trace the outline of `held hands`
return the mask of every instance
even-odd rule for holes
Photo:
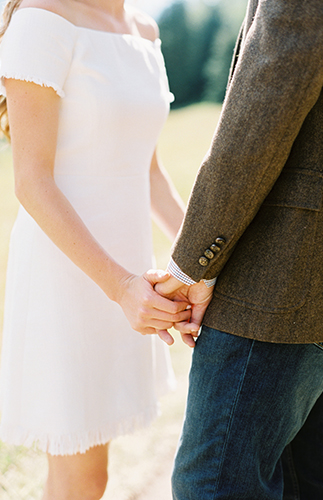
[[[174,323],[174,328],[180,332],[184,343],[191,347],[195,347],[195,337],[197,337],[199,329],[207,307],[212,298],[214,287],[207,287],[203,281],[190,286],[184,284],[175,278],[171,276],[166,280],[163,280],[155,285],[155,290],[163,296],[175,301],[188,301],[191,308],[191,318]],[[167,343],[170,344],[174,341],[170,334],[166,337],[163,332],[159,332],[159,336]],[[171,337],[172,341],[168,342],[168,338]]]
[[[118,301],[132,328],[144,335],[149,334],[156,334],[170,346],[175,341],[167,330],[173,327],[180,332],[184,343],[191,347],[195,347],[195,341],[206,309],[212,297],[214,287],[208,288],[203,281],[190,286],[184,284],[164,271],[157,270],[151,270],[140,276],[129,274],[124,279],[121,285],[122,292]]]
[[[129,274],[123,280],[121,284],[122,292],[118,302],[127,318],[132,328],[144,335],[149,334],[158,334],[164,341],[170,345],[174,342],[172,336],[168,333],[168,329],[172,327],[178,322],[189,322],[191,314],[187,297],[183,296],[174,301],[162,296],[153,289],[157,284],[161,284],[170,278],[168,272],[151,270],[140,276]]]

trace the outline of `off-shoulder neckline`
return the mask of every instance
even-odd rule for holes
[[[24,11],[33,10],[47,13],[60,19],[70,25],[74,28],[78,30],[83,30],[96,33],[112,36],[112,37],[129,38],[137,40],[142,40],[149,43],[153,45],[161,43],[160,37],[155,39],[156,40],[151,40],[147,38],[132,34],[128,33],[119,33],[107,31],[76,25],[62,16],[56,13],[49,10],[37,7],[22,7],[15,11],[14,15]]]

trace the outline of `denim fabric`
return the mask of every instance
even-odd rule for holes
[[[312,344],[276,344],[247,339],[224,333],[204,326],[194,350],[187,407],[182,436],[176,458],[172,481],[174,500],[323,500],[323,350]]]

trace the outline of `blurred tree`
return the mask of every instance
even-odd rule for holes
[[[159,21],[160,35],[162,42],[162,48],[165,60],[171,91],[175,94],[176,104],[185,104],[189,101],[190,89],[190,83],[187,77],[189,70],[190,63],[189,52],[189,44],[190,36],[187,18],[186,8],[184,2],[176,2],[164,11]]]
[[[204,76],[206,81],[203,98],[208,101],[222,103],[226,89],[233,52],[237,36],[245,11],[247,0],[230,0],[230,2],[223,0],[219,4],[219,8],[222,21],[220,29],[215,33],[211,50],[210,56],[204,68]]]
[[[191,102],[195,102],[200,101],[203,97],[205,87],[208,76],[205,72],[204,68],[210,58],[214,37],[221,27],[221,20],[220,15],[216,7],[206,6],[201,0],[198,4],[192,5],[187,14],[190,37],[189,43],[190,49],[190,58],[189,71],[188,75],[190,82],[191,93],[190,98]]]
[[[208,101],[221,103],[223,101],[226,89],[231,62],[236,39],[236,33],[233,32],[232,27],[226,24],[222,24],[221,28],[217,32],[214,37],[210,56],[204,67],[203,72],[206,83],[205,84],[203,98]]]
[[[202,100],[207,100],[217,102],[222,102],[224,95],[228,77],[229,69],[235,41],[243,15],[247,0],[221,0],[214,5],[205,3],[201,0],[190,2],[179,0],[168,7],[162,14],[159,20],[160,34],[171,91],[175,94],[175,101],[172,107],[178,107]]]
[[[190,6],[182,0],[173,4],[165,10],[159,20],[160,36],[171,90],[175,95],[176,99],[174,106],[176,107],[199,101],[203,96],[206,79],[203,69],[209,57],[215,31],[219,28],[219,19],[215,7],[209,7],[202,3]]]

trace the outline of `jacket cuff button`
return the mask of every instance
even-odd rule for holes
[[[199,263],[200,265],[204,267],[208,265],[209,261],[206,257],[202,256],[201,258],[200,256]]]
[[[214,257],[214,253],[209,249],[207,249],[204,253],[205,257],[207,257],[209,259],[213,259]]]
[[[210,248],[213,253],[217,253],[220,252],[221,248],[217,245],[215,243],[211,245]]]
[[[215,243],[217,245],[220,247],[222,247],[226,242],[225,238],[221,237],[217,237],[219,238],[216,238]]]

